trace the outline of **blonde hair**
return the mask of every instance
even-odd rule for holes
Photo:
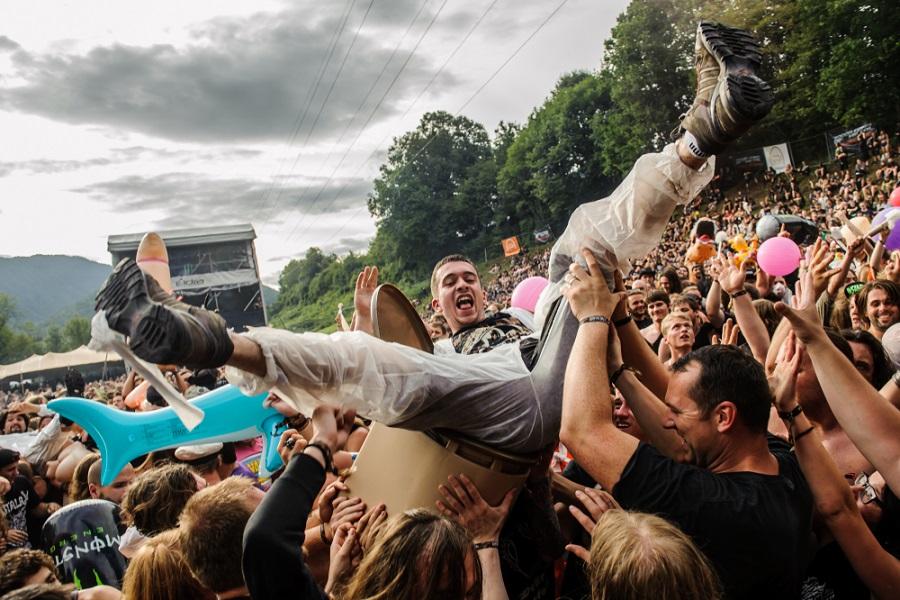
[[[122,589],[123,597],[129,600],[193,600],[214,599],[215,595],[201,585],[193,575],[180,549],[179,542],[179,531],[169,530],[150,539],[139,549],[130,562],[124,576]]]
[[[593,600],[642,600],[650,597],[656,600],[716,600],[722,597],[719,582],[709,562],[688,536],[671,523],[655,515],[615,509],[606,512],[599,519],[593,532],[588,571],[591,584]]]
[[[224,592],[244,585],[242,570],[242,544],[243,532],[255,508],[250,503],[251,480],[240,477],[230,477],[215,485],[205,488],[189,498],[180,516],[181,548],[192,572],[201,583],[216,593]]]
[[[693,327],[693,323],[691,319],[687,314],[679,312],[672,312],[664,317],[660,324],[660,328],[661,332],[664,337],[668,335],[670,329],[675,321],[684,321]]]
[[[386,521],[376,533],[376,541],[366,552],[364,558],[345,591],[336,596],[342,600],[417,600],[423,598],[465,598],[467,590],[467,560],[471,561],[475,569],[474,596],[480,599],[482,583],[480,564],[474,553],[471,540],[465,530],[456,522],[422,509],[415,509],[395,516]]]

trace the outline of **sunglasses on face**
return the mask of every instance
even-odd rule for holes
[[[868,476],[864,471],[857,476],[854,485],[862,488],[862,500],[863,504],[869,504],[874,502],[881,507],[881,500],[878,496],[877,492],[870,482]]]

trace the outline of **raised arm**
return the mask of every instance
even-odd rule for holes
[[[359,273],[355,286],[354,301],[355,313],[351,320],[351,328],[355,331],[363,331],[374,336],[374,329],[371,311],[371,302],[376,288],[378,284],[378,268],[366,266],[363,271]]]
[[[795,441],[794,452],[812,492],[817,510],[836,539],[856,572],[870,590],[879,598],[895,598],[900,588],[900,562],[881,546],[861,516],[850,488],[831,457],[822,444],[820,434],[802,412],[793,417],[784,420]],[[780,414],[790,414],[797,406],[794,392],[802,351],[797,347],[792,333],[787,340],[784,360],[780,361],[770,381],[775,392],[775,402]]]
[[[613,323],[623,323],[615,328],[621,343],[621,352],[625,363],[642,373],[641,379],[647,389],[660,398],[664,398],[668,386],[669,374],[657,355],[647,343],[636,324],[633,320],[627,318],[627,303],[623,295],[623,299],[617,306],[613,313]],[[621,274],[617,272],[615,280],[617,293],[624,292],[624,285],[621,278]]]
[[[621,298],[610,293],[598,263],[590,251],[584,250],[588,271],[573,262],[568,277],[569,285],[565,292],[574,315],[581,322],[567,366],[563,390],[563,400],[560,439],[571,450],[577,461],[590,475],[606,489],[612,489],[619,479],[628,461],[638,446],[638,441],[615,426],[612,419],[612,399],[607,371],[607,339],[610,334],[611,318],[614,308]]]
[[[807,272],[801,277],[798,309],[792,309],[781,303],[776,304],[776,310],[788,320],[798,339],[804,343],[816,373],[823,374],[818,379],[828,403],[837,420],[857,448],[882,474],[892,489],[900,489],[900,412],[873,388],[868,383],[853,365],[830,341],[818,320],[814,293],[809,293],[812,286],[812,276]]]
[[[764,323],[753,306],[751,297],[744,287],[748,261],[744,261],[740,268],[736,267],[721,254],[715,259],[719,272],[718,281],[723,290],[732,297],[732,307],[737,323],[755,358],[761,363],[765,362],[770,342],[769,335]]]

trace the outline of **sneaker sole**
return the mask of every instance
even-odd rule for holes
[[[182,347],[179,341],[181,337],[181,329],[172,314],[170,309],[160,304],[153,304],[141,317],[134,329],[133,334],[129,340],[129,346],[137,354],[146,360],[159,364],[180,363],[180,359],[174,349]]]
[[[148,296],[142,272],[133,260],[125,258],[116,265],[113,271],[95,297],[95,311],[104,310],[110,328],[124,335],[130,335],[133,323],[138,319],[140,314],[149,310],[151,303]]]
[[[178,330],[173,324],[174,320],[165,307],[152,301],[149,296],[143,272],[133,260],[126,258],[118,263],[96,297],[95,310],[104,310],[110,328],[129,337],[129,346],[139,356],[145,360],[159,364],[172,362],[173,350],[177,346]]]
[[[715,124],[721,120],[715,113],[717,108],[721,107],[725,112],[724,117],[734,124],[746,123],[747,128],[767,115],[775,102],[775,96],[770,85],[755,75],[729,75],[721,85],[715,87],[710,104],[710,117]]]
[[[713,56],[720,66],[719,82],[731,75],[744,76],[755,75],[761,64],[762,56],[760,44],[751,33],[745,30],[733,28],[711,21],[701,21],[698,25],[698,38],[709,53]]]

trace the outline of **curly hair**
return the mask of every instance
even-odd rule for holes
[[[42,551],[26,549],[17,549],[9,552],[0,557],[0,596],[24,586],[27,579],[37,573],[42,567],[46,567],[54,577],[58,578],[58,574],[52,558]]]
[[[186,465],[178,464],[165,464],[142,473],[133,479],[120,506],[123,512],[143,536],[152,536],[177,526],[180,515],[187,502],[198,490],[196,478]]]

